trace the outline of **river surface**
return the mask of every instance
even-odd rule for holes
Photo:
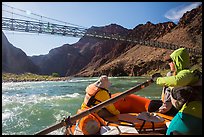
[[[77,78],[73,78],[67,81],[52,81],[30,82],[16,82],[2,83],[2,135],[32,135],[61,121],[64,117],[73,116],[80,107],[84,97],[85,93],[85,89],[87,85],[96,81],[99,77],[79,77]],[[112,84],[110,88],[111,93],[122,92],[131,88],[145,81],[150,78],[144,77],[109,77]],[[142,89],[135,93],[134,94],[142,96],[151,99],[160,99],[160,97],[162,88],[154,83],[149,86]],[[48,134],[63,134],[64,128],[61,128]]]

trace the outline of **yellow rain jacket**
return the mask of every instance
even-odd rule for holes
[[[196,83],[199,79],[198,77],[195,77],[192,70],[189,70],[190,62],[190,58],[186,49],[184,48],[180,48],[176,50],[170,55],[170,56],[173,61],[175,65],[176,71],[177,74],[175,76],[161,77],[157,78],[156,84],[163,86],[175,87],[179,87],[189,85]],[[199,118],[202,118],[202,105],[201,101],[191,101],[193,102],[189,102],[188,105],[184,104],[180,111],[181,112],[192,115]],[[193,108],[193,112],[192,110]]]
[[[82,109],[84,109],[88,107],[91,107],[107,100],[111,98],[109,91],[105,89],[101,88],[95,86],[95,84],[90,84],[86,89],[86,94],[84,100],[84,101],[81,106]],[[113,104],[111,104],[105,107],[111,114],[116,115],[120,114],[121,113],[117,110]],[[92,100],[94,96],[94,102],[92,102],[90,106],[88,104],[91,98],[91,100]]]

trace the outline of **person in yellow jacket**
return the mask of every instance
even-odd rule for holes
[[[161,99],[159,100],[151,100],[148,107],[148,112],[157,112],[162,113],[168,115],[174,116],[176,115],[178,111],[172,104],[170,94],[170,88],[166,86],[164,86],[162,90]],[[174,71],[171,67],[170,65],[171,71],[170,71],[165,75],[168,76],[172,76]]]
[[[184,48],[180,48],[176,50],[170,55],[171,62],[170,60],[171,65],[169,66],[174,67],[175,72],[173,76],[166,77],[162,77],[157,73],[153,75],[152,76],[152,80],[156,82],[156,84],[163,86],[166,86],[174,88],[177,87],[181,87],[195,84],[198,80],[199,82],[199,77],[195,75],[194,75],[193,71],[189,69],[190,65],[190,58],[188,53],[186,49]],[[174,117],[171,122],[167,130],[166,135],[178,134],[187,135],[201,135],[202,133],[202,101],[199,101],[193,100],[184,104],[179,111]]]
[[[87,86],[86,90],[86,94],[83,102],[81,106],[81,109],[85,109],[85,108],[89,107],[89,108],[94,106],[111,98],[111,94],[108,89],[109,88],[111,84],[107,76],[106,75],[102,75],[97,81]],[[108,117],[120,114],[119,109],[118,111],[112,103],[104,108],[98,111],[97,110],[97,114],[101,117]]]

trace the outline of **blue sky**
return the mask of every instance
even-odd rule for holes
[[[82,26],[86,28],[90,28],[92,26],[104,26],[109,25],[113,23],[120,25],[128,29],[132,29],[140,24],[144,24],[149,21],[155,24],[170,21],[177,23],[178,21],[186,11],[190,11],[191,9],[195,8],[201,4],[201,2],[2,2],[2,16],[7,17],[20,18],[20,16],[11,13],[15,13],[32,18],[59,24],[66,25],[64,22],[67,22],[67,25],[72,24]],[[37,55],[42,55],[47,54],[51,49],[62,46],[64,44],[72,44],[77,42],[79,38],[61,36],[47,35],[38,34],[20,33],[8,31],[3,31],[8,39],[14,46],[23,50],[28,56]],[[62,22],[57,22],[43,17],[46,17],[57,20],[62,21]],[[15,8],[7,7],[11,6]]]

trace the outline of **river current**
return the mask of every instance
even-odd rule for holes
[[[60,122],[63,118],[76,114],[76,112],[80,107],[84,97],[85,93],[85,89],[87,85],[96,81],[99,77],[80,77],[76,78],[73,78],[67,81],[52,81],[30,82],[14,82],[2,83],[2,135],[32,135],[50,126]],[[131,88],[145,81],[150,78],[144,77],[109,77],[112,84],[110,88],[111,93],[122,92]],[[145,97],[151,99],[160,99],[162,87],[159,86],[154,83],[144,88],[133,94]],[[63,134],[64,127],[50,133],[48,134]]]

